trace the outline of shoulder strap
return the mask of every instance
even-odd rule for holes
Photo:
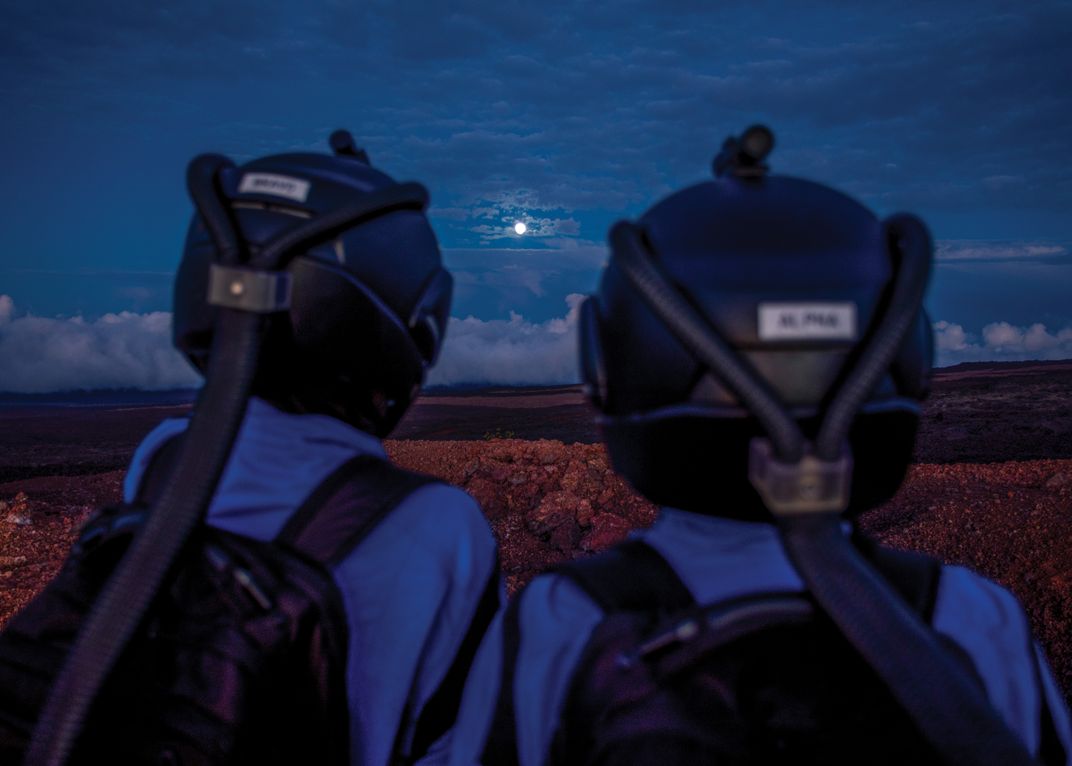
[[[588,595],[604,613],[627,611],[678,611],[694,604],[695,600],[679,576],[665,559],[651,546],[639,539],[630,539],[599,555],[567,562],[552,569],[553,573],[567,578]]]
[[[907,603],[929,625],[932,621],[941,573],[941,562],[936,558],[920,553],[898,550],[886,547],[859,532],[853,532],[853,543],[860,552]]]
[[[695,604],[693,596],[670,565],[654,548],[638,539],[630,539],[594,557],[571,561],[550,569],[551,573],[567,578],[591,598],[604,613],[628,611],[677,611]],[[516,666],[520,644],[520,604],[523,592],[510,602],[504,614],[502,630],[503,642],[499,693],[494,715],[480,762],[502,766],[516,766],[519,762],[517,744],[514,693]]]
[[[401,469],[383,458],[362,455],[343,463],[322,482],[290,518],[274,539],[328,566],[336,565],[364,540],[384,517],[418,488],[439,481],[433,477]]]

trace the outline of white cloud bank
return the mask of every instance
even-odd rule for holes
[[[951,265],[959,263],[1018,263],[1033,262],[1067,262],[1072,255],[1066,245],[1044,242],[1012,242],[977,240],[944,240],[936,243],[935,258],[939,265]]]
[[[1002,321],[986,324],[979,335],[967,332],[960,324],[941,321],[934,323],[935,340],[938,366],[946,366],[962,362],[979,361],[1011,361],[1072,359],[1072,326],[1051,333],[1044,324],[1037,323],[1025,328]]]
[[[464,319],[451,318],[440,359],[429,375],[428,384],[485,383],[503,385],[547,385],[573,383],[579,381],[577,342],[575,329],[583,295],[571,294],[565,299],[569,309],[565,316],[540,323],[530,322],[513,312],[509,320],[482,320],[472,317]]]
[[[171,314],[165,312],[107,314],[89,322],[80,316],[66,318],[51,318],[28,315],[18,316],[13,298],[0,294],[0,391],[26,393],[92,389],[134,388],[152,390],[193,387],[199,385],[200,378],[170,343]]]
[[[171,315],[167,312],[107,314],[94,320],[19,315],[12,297],[0,294],[0,391],[30,393],[88,389],[133,388],[156,390],[198,386],[200,378],[172,346],[170,336]],[[568,309],[565,316],[536,324],[513,312],[508,320],[451,319],[440,360],[429,376],[429,384],[547,385],[573,383],[578,380],[576,327],[582,295],[572,294],[566,298]],[[1043,323],[1020,328],[1007,322],[990,323],[978,335],[953,322],[941,321],[934,324],[938,365],[945,366],[968,361],[1012,361],[1072,358],[1072,326],[1052,333]]]

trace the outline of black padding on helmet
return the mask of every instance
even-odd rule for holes
[[[400,185],[355,155],[284,154],[255,160],[223,175],[221,185],[242,239],[253,258],[274,240],[312,221],[396,189],[405,192],[386,209],[317,242],[285,264],[293,284],[290,311],[272,317],[254,389],[257,394],[299,410],[331,413],[380,435],[386,435],[405,411],[423,380],[426,368],[435,361],[445,333],[453,282],[442,266],[437,241],[424,213],[427,197],[423,187]],[[215,246],[197,215],[191,223],[175,286],[174,340],[177,345],[201,371],[205,369],[216,309],[207,303],[208,267],[215,257]]]
[[[856,361],[876,321],[884,313],[899,256],[889,228],[858,202],[827,187],[794,178],[730,176],[687,188],[658,203],[638,221],[637,235],[650,260],[795,417],[809,441],[836,390]],[[655,314],[616,261],[615,249],[595,297],[588,301],[581,317],[581,371],[591,398],[602,413],[601,423],[613,464],[645,495],[659,504],[739,518],[770,518],[748,480],[748,444],[764,434],[757,421],[715,374],[697,359]],[[855,462],[849,511],[873,506],[890,496],[901,481],[911,453],[921,400],[928,390],[932,351],[929,322],[922,312],[853,423],[848,437]],[[852,338],[760,337],[760,306],[789,304],[850,304],[856,313],[856,331]]]
[[[758,422],[734,408],[721,410],[683,405],[635,415],[600,418],[602,431],[613,466],[644,496],[660,505],[712,515],[747,520],[768,520],[772,517],[748,479],[750,441],[765,434]],[[875,506],[893,495],[903,479],[918,426],[918,410],[911,401],[891,402],[889,408],[861,414],[855,420],[848,436],[854,459],[849,511],[854,512]],[[805,432],[814,435],[815,417],[801,420]]]

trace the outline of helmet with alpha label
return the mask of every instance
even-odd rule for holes
[[[753,596],[734,618],[705,616],[694,634],[742,639],[748,626],[784,624],[818,610],[877,675],[943,763],[1034,763],[1021,741],[990,702],[971,672],[847,535],[845,517],[885,500],[898,488],[911,456],[920,403],[928,391],[932,354],[931,329],[922,305],[932,258],[931,238],[921,220],[901,213],[881,221],[859,203],[824,186],[797,179],[767,175],[763,161],[774,143],[769,130],[758,126],[727,142],[715,163],[717,178],[670,195],[634,223],[620,222],[611,231],[612,254],[597,293],[584,304],[581,315],[581,363],[589,394],[600,411],[604,436],[614,466],[646,496],[660,504],[713,515],[775,522],[781,547],[808,594],[791,597],[783,609]],[[644,644],[662,649],[681,638],[686,620]],[[689,648],[692,659],[706,655]]]
[[[425,216],[428,195],[419,184],[401,184],[371,166],[364,151],[356,148],[348,133],[338,130],[330,139],[335,154],[298,153],[269,156],[221,171],[215,182],[243,245],[254,259],[263,247],[315,221],[339,215],[339,227],[326,226],[320,236],[281,266],[285,281],[262,289],[288,291],[287,309],[270,314],[253,392],[291,410],[329,413],[381,436],[391,430],[411,402],[441,346],[449,310],[453,280],[443,268],[436,238]],[[193,216],[175,286],[174,340],[199,370],[206,369],[217,308],[209,298],[216,247],[200,215]],[[354,221],[339,212],[381,197],[385,203]],[[244,289],[258,289],[252,280]]]
[[[657,503],[704,513],[750,519],[770,519],[768,504],[750,480],[755,444],[767,431],[757,397],[780,403],[808,440],[814,440],[830,405],[854,369],[890,304],[905,246],[926,251],[921,258],[929,263],[930,243],[922,224],[908,215],[881,221],[860,203],[828,187],[800,179],[768,175],[763,161],[774,142],[768,130],[757,126],[729,141],[715,162],[716,178],[684,189],[658,202],[635,223],[621,223],[611,232],[612,255],[597,292],[583,307],[581,319],[581,365],[588,392],[601,414],[602,429],[614,466],[648,497]],[[847,510],[857,511],[879,503],[896,491],[911,456],[920,402],[928,391],[932,353],[931,331],[924,311],[918,307],[852,419],[844,452],[851,457],[851,477],[846,477]],[[644,292],[631,263],[654,271],[721,347],[728,368],[711,367],[682,336],[680,328]]]

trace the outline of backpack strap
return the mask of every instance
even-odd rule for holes
[[[466,634],[444,679],[424,705],[416,722],[412,741],[405,763],[414,763],[424,756],[436,741],[454,725],[460,704],[464,686],[477,651],[492,620],[499,610],[501,579],[497,563],[493,567]]]
[[[928,625],[932,623],[942,566],[938,559],[924,554],[888,548],[859,532],[854,530],[852,542],[864,557],[923,620]]]
[[[551,572],[568,579],[594,601],[605,614],[624,611],[637,612],[675,612],[695,604],[695,599],[671,565],[650,545],[639,539],[630,539],[597,556],[574,560],[553,568]]]
[[[336,565],[368,535],[386,515],[417,489],[438,480],[433,477],[401,469],[383,458],[369,455],[360,455],[343,463],[318,485],[276,535],[275,540],[329,567]],[[184,434],[180,433],[167,439],[152,455],[140,479],[135,501],[150,504],[159,495],[170,476],[171,470],[180,450]]]
[[[639,539],[630,539],[596,556],[571,561],[553,568],[548,572],[567,578],[579,588],[606,614],[625,611],[654,612],[670,612],[690,607],[696,600],[667,561],[651,546]],[[494,716],[481,759],[482,763],[515,766],[519,763],[514,698],[515,675],[520,643],[520,604],[523,592],[509,603],[503,617],[502,669],[500,675],[500,687]]]
[[[402,469],[383,459],[365,455],[346,462],[324,480],[287,522],[274,539],[329,567],[334,567],[349,555],[376,527],[383,519],[417,489],[441,481],[436,478]],[[395,745],[395,757],[399,763],[413,763],[425,755],[430,747],[453,726],[468,672],[488,626],[498,610],[500,581],[498,566],[494,565],[470,622],[469,628],[442,681],[423,706],[414,725],[414,734],[406,755],[401,755],[403,728],[398,733]]]
[[[500,766],[519,766],[519,759],[514,698],[514,686],[515,668],[520,646],[520,603],[524,595],[524,590],[509,601],[502,620],[502,660],[499,689],[494,714],[479,763]]]
[[[433,477],[404,470],[379,457],[360,455],[342,464],[321,483],[290,518],[274,540],[288,546],[329,567],[337,565],[372,532],[381,521],[407,497],[422,486],[440,481]]]

